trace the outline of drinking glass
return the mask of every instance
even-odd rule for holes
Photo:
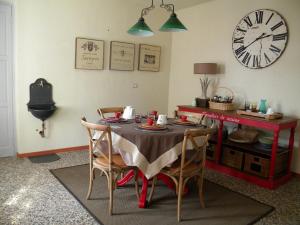
[[[142,118],[141,114],[136,114],[135,117],[135,123],[141,123]]]

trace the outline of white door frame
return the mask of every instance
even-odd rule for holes
[[[9,155],[14,156],[15,156],[17,151],[16,148],[17,147],[16,142],[16,125],[15,98],[15,49],[14,45],[15,41],[15,31],[14,33],[15,25],[14,27],[15,20],[14,22],[15,14],[14,7],[13,3],[4,2],[0,0],[0,6],[4,6],[9,7],[11,11],[10,30],[9,34],[10,38],[9,48],[10,50],[9,54],[10,54],[10,67],[11,74],[10,72],[11,80],[10,78],[11,83],[11,87],[9,88],[12,88],[11,93],[11,99],[12,97],[11,104],[11,117],[12,117],[11,121],[12,137],[11,136],[12,142],[12,149]],[[6,156],[8,155],[3,155]]]

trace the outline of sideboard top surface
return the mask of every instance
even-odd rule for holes
[[[230,122],[243,123],[251,121],[256,123],[265,124],[269,126],[276,127],[285,126],[283,125],[288,125],[288,127],[296,127],[297,123],[297,119],[296,118],[288,117],[284,117],[280,119],[269,120],[262,118],[250,116],[241,115],[237,114],[236,110],[232,111],[226,111],[213,109],[197,107],[186,105],[179,105],[178,107],[180,111],[186,111],[196,113],[202,113],[207,114],[210,118],[214,119],[224,120]]]

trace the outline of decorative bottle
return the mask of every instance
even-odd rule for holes
[[[260,102],[259,108],[259,112],[264,113],[264,115],[267,111],[267,108],[266,99],[261,99]]]

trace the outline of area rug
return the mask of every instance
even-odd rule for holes
[[[133,185],[129,184],[124,187],[116,189],[114,193],[114,216],[108,216],[108,195],[106,178],[98,173],[95,180],[91,200],[86,200],[86,196],[88,188],[88,182],[89,172],[88,165],[80,165],[76,166],[51,170],[52,173],[61,183],[82,205],[100,224],[107,225],[172,225],[177,224],[177,198],[174,192],[164,185],[159,183],[156,187],[151,205],[145,209],[139,209]],[[205,189],[205,198],[206,208],[202,209],[200,206],[199,199],[197,195],[196,188],[190,187],[189,193],[183,198],[182,209],[182,220],[181,225],[244,225],[253,224],[273,210],[273,207],[266,205],[248,197],[230,190],[212,182],[205,180],[204,191]]]

